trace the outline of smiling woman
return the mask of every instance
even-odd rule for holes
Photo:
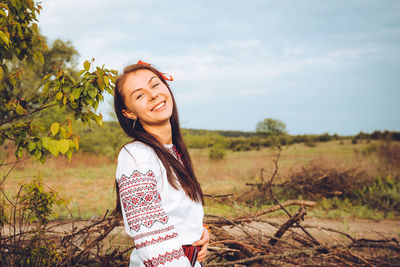
[[[166,84],[162,82],[160,78],[156,76],[156,74],[149,70],[145,69],[141,69],[132,73],[126,77],[124,84],[125,90],[121,91],[126,104],[126,109],[122,110],[124,116],[135,121],[140,117],[140,122],[143,128],[148,132],[152,133],[157,132],[162,129],[168,130],[171,126],[169,120],[172,115],[173,105],[172,96]],[[166,142],[169,137],[158,133],[158,137],[164,139]]]
[[[146,63],[140,62],[126,67],[116,82],[114,97],[115,111],[122,129],[135,140],[124,145],[119,154],[116,175],[117,199],[117,210],[122,214],[126,231],[134,239],[135,247],[130,258],[130,266],[200,266],[200,262],[205,258],[209,239],[209,232],[203,225],[203,193],[194,173],[192,163],[187,148],[183,141],[180,129],[176,104],[172,93],[166,81],[167,76]]]

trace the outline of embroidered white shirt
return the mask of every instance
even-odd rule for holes
[[[130,266],[191,266],[183,251],[182,245],[189,245],[200,239],[203,231],[203,219],[204,215],[202,204],[191,200],[185,193],[183,189],[178,190],[172,187],[167,180],[166,169],[152,148],[137,140],[124,146],[119,153],[116,177],[119,188],[124,225],[127,233],[134,239],[135,247],[130,256]],[[172,145],[164,145],[173,153]],[[197,261],[195,266],[201,266]]]

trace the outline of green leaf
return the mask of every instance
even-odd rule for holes
[[[4,32],[0,31],[0,39],[4,42],[7,47],[9,46],[10,39],[9,38]]]
[[[57,147],[60,152],[64,154],[68,151],[69,147],[69,141],[66,139],[62,139],[57,142]]]
[[[74,141],[70,139],[68,139],[70,149],[71,148],[76,148],[75,145]]]
[[[72,150],[71,152],[70,150],[66,152],[66,155],[69,160],[70,161],[72,157]]]
[[[46,154],[44,153],[42,153],[40,159],[39,160],[43,165],[45,163],[46,159]]]
[[[90,97],[94,99],[96,97],[97,93],[97,89],[95,87],[91,87],[88,92],[88,93],[90,96]]]
[[[85,101],[87,104],[88,105],[92,106],[94,102],[92,99],[88,98],[86,98]]]
[[[84,69],[87,71],[89,71],[90,67],[90,62],[86,60],[84,63]]]
[[[37,148],[40,149],[42,149],[42,145],[41,142],[37,142],[35,143]]]
[[[86,92],[85,93],[86,96],[88,89],[89,91],[90,86],[90,82],[88,81],[86,81],[84,85],[84,88]]]
[[[42,80],[44,80],[42,81],[46,80],[52,76],[54,74],[48,74],[44,76]]]
[[[48,89],[51,83],[51,81],[50,81],[46,83],[45,83],[43,91],[46,92],[47,92]]]
[[[35,158],[38,160],[40,160],[42,155],[42,152],[38,149],[37,149],[34,154]]]
[[[67,134],[66,130],[62,127],[60,127],[60,133],[63,138],[67,138]]]
[[[80,76],[87,71],[83,70],[81,70],[78,74],[78,76]]]
[[[2,79],[3,75],[3,69],[0,65],[0,79]]]
[[[50,143],[51,139],[48,137],[43,137],[42,140],[42,144],[45,149],[49,150]]]
[[[72,95],[75,99],[78,99],[80,97],[82,90],[81,88],[75,88],[74,90],[73,88]]]
[[[62,92],[58,92],[55,97],[56,100],[58,101],[62,99],[63,95],[63,93]]]
[[[19,147],[16,153],[17,158],[21,158],[23,155],[23,148],[21,147]]]
[[[98,115],[100,116],[95,115],[95,117],[94,117],[97,124],[102,127],[103,125],[102,115]]]
[[[108,76],[104,76],[103,79],[106,86],[109,86],[109,77]]]
[[[60,128],[60,124],[56,122],[54,122],[50,127],[50,129],[54,137],[57,133],[58,133]]]
[[[36,144],[34,143],[32,142],[34,141],[32,141],[28,143],[28,148],[31,153],[36,147]]]
[[[18,104],[16,108],[16,112],[21,115],[25,113],[26,111],[22,106]]]
[[[57,157],[59,152],[58,148],[57,141],[53,140],[52,139],[49,145],[49,150],[53,155]]]
[[[36,51],[34,54],[34,56],[40,63],[44,64],[44,59],[42,53],[40,51]]]
[[[68,77],[70,80],[71,81],[75,84],[76,84],[76,81],[72,76],[68,75]]]

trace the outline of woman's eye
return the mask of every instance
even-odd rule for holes
[[[156,88],[159,84],[160,83],[155,83],[152,88]]]
[[[144,95],[142,94],[138,94],[136,97],[136,99],[138,99],[142,97]]]

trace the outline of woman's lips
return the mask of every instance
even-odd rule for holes
[[[157,111],[163,108],[164,106],[165,108],[166,103],[167,102],[163,101],[162,102],[158,104],[154,107],[153,107],[151,111]]]

